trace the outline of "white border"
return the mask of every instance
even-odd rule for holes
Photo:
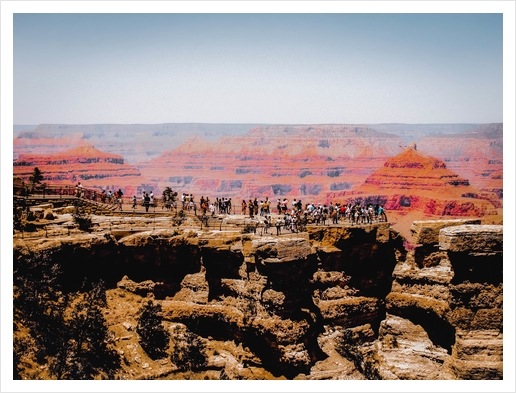
[[[1,283],[2,304],[1,355],[1,391],[52,392],[122,391],[127,392],[152,391],[192,391],[259,392],[277,390],[288,392],[339,391],[405,392],[452,391],[477,392],[486,391],[515,392],[514,365],[514,236],[515,200],[513,171],[515,167],[514,139],[515,135],[515,3],[511,1],[298,1],[147,1],[110,1],[100,2],[78,1],[1,1],[1,156],[2,234]],[[12,261],[12,226],[11,222],[12,206],[12,193],[13,72],[13,13],[34,13],[83,13],[87,12],[124,13],[257,13],[464,13],[503,13],[504,33],[504,176],[505,216],[504,231],[506,236],[504,266],[504,280],[508,285],[504,285],[504,328],[507,338],[504,342],[504,381],[274,381],[80,381],[12,381]]]

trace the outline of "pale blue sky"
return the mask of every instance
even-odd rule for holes
[[[14,124],[67,123],[154,123],[177,122],[253,123],[374,123],[393,122],[416,123],[475,123],[502,122],[502,14],[250,14],[14,14]]]

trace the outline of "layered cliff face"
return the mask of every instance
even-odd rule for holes
[[[118,190],[120,188],[127,194],[131,193],[135,194],[141,189],[148,185],[149,181],[144,178],[136,167],[125,163],[124,158],[120,155],[103,152],[91,146],[82,146],[64,151],[47,155],[33,154],[22,154],[13,163],[13,173],[27,181],[36,166],[38,167],[44,176],[44,181],[48,183],[74,186],[79,182],[86,187],[100,187],[104,189]]]
[[[64,299],[74,299],[101,279],[106,287],[103,314],[111,337],[109,341],[121,362],[111,362],[111,378],[172,379],[502,379],[503,328],[502,313],[502,228],[464,221],[415,222],[414,230],[420,246],[411,252],[404,249],[402,238],[385,223],[361,227],[307,227],[308,232],[283,236],[243,234],[239,232],[199,231],[181,228],[148,230],[117,239],[102,230],[73,238],[61,237],[14,241],[15,347],[31,342],[49,345],[45,338],[34,333],[43,331],[44,319],[34,326],[30,315],[38,315],[39,307],[56,311],[65,305],[64,315],[82,315],[75,309],[77,300],[67,303]],[[170,334],[166,355],[156,358],[143,349],[138,326],[142,306],[149,300],[160,307],[160,323]],[[51,365],[60,356],[58,351],[49,358],[39,360],[31,349],[20,355],[17,371],[26,379],[53,378]],[[30,297],[32,287],[48,287],[48,293],[36,299]]]
[[[421,139],[418,143],[418,150],[425,153],[436,157],[446,162],[448,168],[463,177],[468,179],[473,186],[482,192],[495,192],[499,198],[503,198],[503,124],[485,124],[477,127],[473,130],[465,133],[442,136],[434,136]]]
[[[363,193],[369,202],[384,204],[388,209],[400,212],[420,211],[430,218],[444,216],[501,216],[503,196],[503,124],[473,125],[378,125],[376,129],[399,133],[403,137],[376,131],[375,126],[351,125],[275,125],[254,127],[250,125],[163,124],[156,125],[40,125],[35,130],[22,132],[14,140],[15,155],[31,152],[53,151],[77,144],[92,143],[103,151],[123,157],[124,163],[140,160],[136,166],[141,173],[141,181],[136,181],[135,167],[129,166],[131,173],[123,173],[120,181],[108,182],[114,172],[83,174],[91,186],[120,188],[128,194],[140,195],[140,191],[152,189],[158,196],[166,186],[178,192],[211,197],[231,197],[233,201],[252,198],[287,199],[300,199],[304,202],[326,203],[359,199]],[[418,152],[445,162],[445,168],[429,168],[422,161],[408,167],[411,158],[407,156],[407,163],[398,162],[407,136],[427,136],[418,141]],[[66,170],[56,165],[43,169],[46,175],[55,179],[61,178]],[[389,167],[383,166],[388,159],[394,159]],[[15,165],[29,162],[17,159]],[[67,161],[64,156],[54,161]],[[442,181],[449,175],[449,182]]]
[[[461,177],[448,168],[445,162],[437,158],[420,153],[418,145],[412,144],[403,152],[387,160],[382,167],[373,172],[364,182],[351,193],[338,193],[332,194],[332,199],[346,202],[358,200],[365,204],[383,204],[386,209],[402,211],[418,210],[430,216],[458,216],[479,217],[491,214],[497,215],[496,208],[501,208],[502,204],[496,193],[490,192],[482,192],[470,185],[469,180]]]
[[[454,378],[461,379],[497,379],[503,377],[503,234],[501,226],[488,226],[458,220],[454,221],[415,222],[412,229],[419,244],[415,250],[408,253],[405,263],[397,265],[393,275],[395,279],[390,293],[386,299],[388,317],[382,324],[380,333],[382,346],[379,351],[380,359],[392,364],[391,368],[386,364],[379,368],[381,374],[398,378],[412,374],[419,367],[401,368],[396,366],[400,353],[408,352],[410,360],[424,352],[435,352],[433,370],[423,368],[431,356],[421,360],[418,373],[423,373],[430,379]],[[424,334],[423,329],[427,333],[426,348],[422,349],[422,341],[410,337],[410,331],[418,331]]]
[[[196,195],[229,196],[240,199],[252,197],[303,197],[322,200],[328,192],[349,189],[361,183],[362,179],[382,164],[386,158],[401,151],[402,140],[394,135],[379,133],[367,127],[344,125],[316,125],[314,126],[264,126],[255,128],[245,135],[238,137],[225,137],[213,143],[196,137],[188,140],[175,150],[165,153],[157,159],[137,164],[143,174],[161,184],[169,184],[180,192],[192,193]]]

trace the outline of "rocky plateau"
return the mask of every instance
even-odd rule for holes
[[[384,222],[351,227],[346,225],[306,226],[306,232],[277,234],[245,231],[245,217],[234,216],[224,230],[200,229],[189,215],[179,224],[166,215],[152,218],[121,214],[115,217],[93,216],[93,229],[88,232],[61,230],[73,220],[68,210],[47,208],[54,212],[52,231],[43,236],[28,237],[16,231],[13,237],[15,375],[22,379],[42,379],[69,378],[70,368],[93,379],[334,380],[503,380],[503,226],[482,224],[479,219],[416,221],[411,227],[414,243],[408,246],[405,238]],[[145,306],[157,308],[158,327],[169,333],[158,356],[144,341],[142,323]],[[69,338],[55,343],[58,336]],[[108,355],[98,358],[98,351]]]

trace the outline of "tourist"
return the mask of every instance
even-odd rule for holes
[[[297,223],[298,219],[294,214],[291,221],[291,232],[293,233],[297,233]]]
[[[151,203],[151,200],[149,194],[144,194],[144,204],[146,212],[148,212],[150,203]]]
[[[387,218],[383,204],[382,206],[381,204],[378,210],[378,213],[379,221],[383,221],[387,222]]]
[[[281,218],[278,218],[276,221],[275,225],[277,230],[277,236],[281,235],[281,228],[282,222]]]
[[[248,207],[250,218],[253,218],[254,214],[253,215],[254,211],[253,203],[251,199],[249,199],[248,203]]]
[[[264,221],[264,233],[268,234],[268,230],[270,226],[270,222],[267,216],[265,216]]]

